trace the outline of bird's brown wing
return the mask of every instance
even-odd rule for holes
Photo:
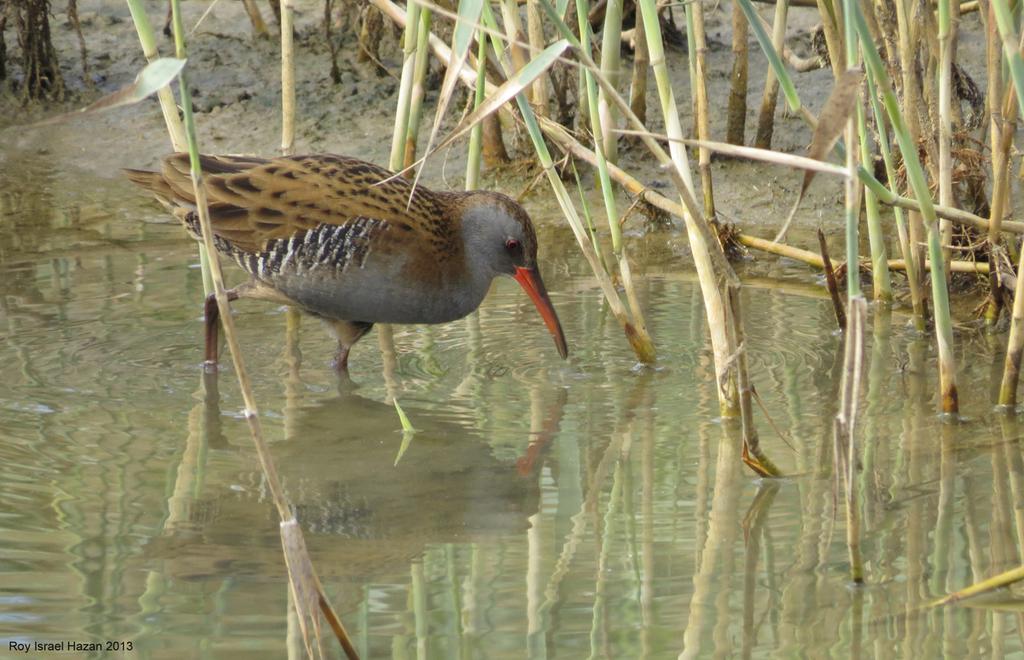
[[[267,158],[228,156],[200,156],[213,233],[237,249],[250,253],[262,252],[274,240],[300,237],[322,225],[345,225],[359,218],[383,221],[396,230],[389,233],[393,240],[412,239],[421,233],[426,241],[435,242],[451,230],[446,226],[443,196],[418,187],[410,202],[411,184],[403,178],[388,179],[393,175],[386,169],[355,159],[328,154]],[[195,197],[193,192],[188,154],[176,153],[164,158],[161,172],[125,171],[131,180],[151,192],[167,205],[188,225],[194,224]],[[424,224],[424,218],[437,220]]]

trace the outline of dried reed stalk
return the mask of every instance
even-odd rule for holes
[[[281,14],[281,78],[282,100],[282,133],[281,150],[284,155],[291,155],[294,147],[295,127],[295,107],[296,103],[293,30],[293,0],[280,0]]]
[[[709,103],[707,89],[707,49],[703,5],[699,2],[692,2],[685,5],[688,34],[688,44],[692,43],[692,55],[694,76],[690,79],[696,120],[696,132],[699,140],[710,140]],[[698,152],[698,169],[701,181],[704,215],[710,221],[714,221],[716,215],[711,170],[711,151],[705,147],[699,147]]]

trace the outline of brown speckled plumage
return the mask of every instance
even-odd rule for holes
[[[498,192],[437,192],[419,185],[413,192],[411,183],[385,169],[357,159],[328,154],[265,158],[241,156],[204,156],[200,159],[217,250],[233,259],[254,277],[252,282],[236,291],[238,296],[279,300],[337,323],[352,322],[362,329],[352,342],[375,322],[434,323],[461,317],[479,305],[491,278],[499,274],[515,275],[520,267],[535,272],[537,241],[530,219],[517,203]],[[188,155],[179,153],[165,157],[160,172],[126,170],[129,179],[154,194],[198,238],[199,232]],[[499,241],[515,241],[517,247],[504,256]],[[342,339],[342,358],[347,357],[348,339]],[[350,328],[338,334],[351,338]]]

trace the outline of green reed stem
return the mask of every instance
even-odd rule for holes
[[[874,192],[865,186],[863,190],[872,268],[873,292],[875,301],[892,301],[891,275],[888,266],[884,229],[882,229],[878,199]],[[862,103],[858,103],[856,120],[859,138],[861,162],[870,163],[872,158],[865,108]]]
[[[482,134],[483,122],[478,122],[471,128],[468,148],[466,178],[466,190],[473,190],[479,187],[479,179],[481,170],[482,150]],[[477,67],[476,74],[477,74],[473,109],[476,110],[484,100],[485,94],[487,40],[485,35],[482,31],[478,31]]]
[[[999,404],[1011,408],[1016,405],[1020,371],[1024,346],[1024,278],[1018,276],[1015,288],[1010,331],[999,397]],[[1014,47],[1017,41],[1015,23],[1006,0],[991,0],[1003,46],[1020,112],[1024,117],[1024,61],[1019,50]],[[1024,252],[1022,250],[1018,273],[1024,273]]]
[[[863,15],[856,4],[847,0],[852,7],[847,19],[856,19],[856,26],[868,71],[882,95],[882,99],[895,133],[903,158],[909,182],[920,207],[927,231],[927,246],[932,269],[931,273],[932,295],[935,308],[936,339],[938,347],[941,396],[941,405],[943,412],[953,414],[959,412],[955,357],[953,353],[952,325],[940,234],[936,214],[923,168],[918,157],[917,144],[912,140],[886,69],[876,48]]]
[[[415,69],[415,56],[417,47],[421,8],[418,3],[413,2],[408,5],[407,20],[404,33],[403,65],[396,111],[389,163],[389,168],[395,172],[404,168],[404,148],[408,129]]]
[[[656,356],[653,344],[643,330],[642,319],[631,320],[601,262],[600,258],[591,246],[588,235],[565,187],[558,175],[551,155],[536,118],[524,94],[519,92],[515,98],[525,126],[533,144],[540,164],[545,173],[562,210],[587,261],[598,280],[612,313],[622,325],[628,340],[637,356],[642,362],[652,363]],[[511,65],[504,53],[503,44],[498,36],[496,21],[489,5],[484,3],[481,14],[485,26],[491,30],[490,37],[493,48],[507,75],[512,75]],[[554,11],[546,0],[541,3],[546,12]]]
[[[708,227],[708,220],[694,208],[684,203],[689,212],[684,215],[692,254],[700,283],[711,337],[719,387],[720,407],[723,415],[734,416],[740,412],[739,392],[734,376],[728,371],[737,347],[732,343],[726,305],[710,251],[718,249],[718,245],[709,245],[715,238],[705,239],[706,234],[696,224],[701,223]],[[639,3],[666,131],[670,138],[669,149],[672,162],[686,189],[679,192],[693,199],[694,188],[685,146],[679,141],[684,137],[669,75],[660,22],[654,0],[643,0]]]
[[[429,59],[429,46],[428,41],[430,33],[432,18],[432,12],[425,7],[421,12],[417,33],[416,51],[414,58],[414,68],[412,92],[410,96],[409,118],[405,136],[402,168],[408,167],[415,162],[419,130],[421,122],[423,100],[425,93],[425,81]]]
[[[606,272],[610,274],[611,270],[604,258],[604,254],[600,247],[599,241],[591,210],[583,190],[583,186],[577,169],[574,161],[572,164],[574,177],[581,204],[582,215],[587,227],[593,248],[600,257],[603,265]]]
[[[801,103],[794,84],[778,52],[775,48],[770,37],[765,30],[758,15],[755,11],[750,0],[736,0],[747,19],[748,23],[778,80],[789,105],[793,113],[800,113]]]
[[[848,268],[846,277],[849,302],[861,295],[860,278],[859,269],[854,266],[859,263],[859,243],[860,187],[856,178],[858,150],[851,147],[866,136],[860,136],[858,129],[857,115],[852,115],[848,118],[845,131],[846,157],[846,164],[849,174],[844,183],[845,193],[846,251]],[[846,68],[850,69],[858,66],[859,58],[857,43],[855,39],[853,23],[850,19],[854,0],[843,0],[843,8],[846,55]]]
[[[594,137],[594,147],[601,190],[612,241],[612,249],[617,259],[621,255],[622,245],[621,229],[619,225],[616,200],[607,165],[605,135],[614,144],[619,136],[610,131],[608,126],[604,125],[605,121],[612,122],[613,118],[607,99],[602,100],[591,72],[585,68],[582,72],[586,88],[588,109],[591,122],[591,132]],[[577,0],[576,4],[580,35],[580,43],[584,49],[590,49],[590,29],[587,14],[587,3],[583,0]],[[606,68],[603,56],[602,61],[602,69]],[[602,47],[609,47],[606,40]],[[621,1],[618,10],[621,15]]]
[[[172,144],[173,149],[178,152],[187,150],[187,141],[184,130],[170,86],[166,86],[157,92],[159,103]],[[128,0],[128,5],[145,57],[149,63],[159,58],[156,38],[146,12],[140,0]]]
[[[602,73],[612,85],[618,87],[621,76],[621,36],[623,5],[623,0],[608,0],[605,9],[605,17],[602,33],[601,56],[600,64]],[[613,163],[618,161],[617,141],[619,136],[614,131],[618,114],[608,100],[602,91],[598,96],[596,107],[600,115],[600,120],[596,122],[591,118],[591,124],[596,130],[599,126],[603,132],[594,134],[601,142],[602,157]],[[586,19],[587,14],[583,10],[589,10],[589,3],[577,1],[577,16]],[[588,83],[587,93],[590,94],[594,86],[592,78]],[[585,38],[581,20],[581,29],[580,38],[583,43]],[[595,104],[587,102],[590,112],[594,112]],[[585,22],[589,28],[589,21]]]
[[[955,0],[956,10],[953,9],[951,0],[938,0],[938,39],[940,61],[938,97],[939,105],[939,204],[947,206],[953,206],[952,155],[952,102],[951,104],[953,55],[956,36],[956,22],[953,16],[954,11],[959,15],[959,0]],[[944,218],[940,223],[945,267],[948,275],[949,265],[952,259],[952,223]],[[999,103],[1000,99],[995,96],[990,97],[991,103]]]
[[[918,307],[923,299],[923,295],[918,290],[921,280],[919,276],[921,266],[916,258],[917,254],[910,244],[907,224],[902,208],[893,205],[893,212],[901,251],[907,270],[907,279],[911,294],[912,303],[915,308],[915,319],[920,323],[924,317],[924,309]],[[872,109],[872,113],[878,136],[879,148],[886,171],[886,178],[894,187],[897,174],[884,114],[876,92],[876,88],[872,77],[868,76],[866,81],[867,85],[867,95]],[[859,174],[867,193],[874,197],[887,200],[898,196],[895,189],[887,189],[874,179],[870,177],[885,194],[880,195],[877,189],[868,182],[863,174]]]
[[[739,395],[735,375],[730,369],[735,353],[728,329],[726,312],[719,280],[725,281],[726,286],[739,288],[738,280],[693,195],[693,185],[686,161],[685,149],[680,152],[682,136],[671,88],[666,75],[664,51],[660,28],[652,1],[641,7],[652,65],[654,65],[666,124],[675,131],[675,138],[670,144],[671,156],[664,151],[622,97],[602,76],[589,54],[547,0],[539,0],[542,6],[564,38],[572,45],[582,65],[595,74],[595,78],[626,118],[644,144],[671,176],[686,211],[683,215],[704,298],[715,354],[716,374],[719,384],[720,407],[723,415],[734,416],[739,410]],[[547,127],[550,137],[569,148],[582,147],[560,127],[548,123]]]

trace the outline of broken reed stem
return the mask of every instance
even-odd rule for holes
[[[685,208],[679,203],[646,186],[634,177],[617,166],[608,163],[609,175],[621,185],[631,194],[636,195],[652,206],[668,214],[682,218],[686,212]],[[823,262],[817,253],[743,233],[734,236],[741,245],[780,256],[791,258],[816,268],[823,269]],[[596,155],[590,150],[564,131],[548,131],[548,137],[578,158],[596,168]],[[956,272],[985,274],[989,272],[989,264],[985,262],[953,261],[952,270]],[[890,270],[909,271],[906,260],[889,259],[887,265]],[[899,198],[912,206],[917,207],[916,201]],[[930,270],[930,262],[926,262],[925,267]],[[634,132],[625,132],[631,135],[640,135]],[[984,220],[976,218],[978,222],[985,224]],[[895,210],[899,212],[899,206]]]
[[[840,295],[834,269],[829,254],[826,239],[823,231],[819,227],[817,234],[819,244],[822,266],[826,279],[827,287],[833,306],[838,326],[842,331],[846,326],[846,316]],[[847,269],[847,277],[850,277],[849,269]]]
[[[299,527],[285,495],[274,463],[263,435],[260,419],[249,376],[242,357],[216,251],[203,180],[187,73],[184,69],[179,74],[179,85],[195,200],[203,241],[210,256],[210,271],[220,318],[245,406],[245,416],[263,473],[281,522],[281,538],[292,592],[295,596],[307,650],[311,655],[312,643],[306,623],[308,619],[313,619],[319,649],[318,614],[307,607],[309,601],[300,598],[301,594],[317,591],[320,608],[330,617],[337,618],[325,596],[310,562]],[[180,0],[172,0],[172,12],[176,49],[179,59],[185,59],[184,31],[180,9]],[[335,632],[350,658],[355,658],[354,649],[339,621]],[[304,568],[301,572],[295,572],[297,562]]]
[[[622,130],[622,134],[644,136],[663,141],[675,141],[682,144],[704,146],[714,151],[738,157],[754,159],[758,155],[768,154],[772,156],[771,162],[802,168],[805,161],[803,157],[722,143],[673,138],[648,131]],[[914,199],[900,196],[884,186],[862,164],[857,167],[856,174],[861,183],[877,197],[878,201],[894,208],[898,227],[903,209],[920,211],[922,205]],[[988,231],[990,226],[990,221],[967,211],[953,207],[936,206],[931,206],[937,217],[948,219],[960,225]],[[812,163],[807,162],[806,168],[832,174],[845,174],[844,168],[827,163],[816,162]],[[1000,230],[1014,234],[1024,234],[1024,222],[1002,221]],[[891,153],[887,146],[883,146],[882,152],[887,164],[888,180],[895,179],[895,169],[889,170],[889,166],[892,162]],[[815,120],[812,114],[804,117],[812,127]]]
[[[955,603],[962,600],[980,595],[999,588],[1005,587],[1024,579],[1024,566],[1020,566],[987,579],[938,599],[930,603],[929,607],[942,606]]]
[[[742,233],[734,236],[736,242],[743,246],[779,256],[795,260],[815,268],[824,269],[824,264],[820,254],[784,244]],[[951,266],[952,272],[981,274],[988,274],[990,269],[988,262],[952,261]],[[892,271],[908,271],[907,261],[901,259],[890,259],[887,263],[888,269]],[[931,263],[926,261],[925,266],[926,270],[930,270]]]
[[[841,475],[847,521],[846,536],[852,582],[859,584],[864,582],[863,562],[860,544],[860,519],[855,476],[858,463],[856,436],[856,425],[864,363],[864,330],[867,314],[867,305],[863,296],[855,296],[850,299],[850,312],[845,333],[844,368],[841,389],[841,406],[834,423],[834,442],[837,467],[837,478]]]
[[[282,100],[282,135],[281,150],[284,155],[291,155],[294,147],[295,125],[295,110],[296,102],[293,27],[293,0],[280,0],[281,16],[280,26],[281,40],[281,78]]]
[[[735,371],[739,402],[743,444],[742,451],[742,459],[747,466],[761,477],[780,477],[784,474],[764,453],[760,446],[759,439],[754,423],[752,401],[753,387],[749,379],[749,371],[741,302],[741,286],[738,279],[725,284],[725,291],[729,306],[731,325],[731,340],[737,351],[733,357],[734,363],[732,367]]]

